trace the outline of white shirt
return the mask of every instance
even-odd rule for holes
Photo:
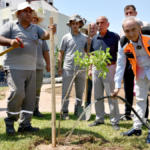
[[[140,37],[138,41],[138,43],[137,43],[130,41],[133,45],[136,55],[137,63],[137,67],[136,69],[137,73],[137,77],[143,79],[144,79],[145,75],[150,81],[150,57],[147,53],[142,42],[141,37]],[[126,64],[126,56],[124,52],[124,50],[121,46],[121,44],[119,47],[118,56],[116,72],[115,77],[115,88],[121,88],[121,84],[124,73],[125,68]],[[137,45],[142,47],[140,48],[142,49],[137,49]]]

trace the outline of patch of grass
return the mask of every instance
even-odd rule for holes
[[[0,87],[0,100],[4,99],[5,97],[5,92],[2,91],[6,90],[10,88],[6,86],[7,87]]]
[[[96,115],[92,115],[90,122],[80,121],[73,134],[69,140],[69,144],[71,145],[75,145],[80,146],[82,150],[86,149],[87,150],[132,150],[149,150],[150,148],[150,144],[146,144],[145,142],[148,132],[148,130],[144,126],[142,132],[142,136],[124,137],[120,135],[120,133],[125,132],[132,128],[133,121],[120,122],[120,127],[121,127],[120,131],[114,131],[110,123],[109,117],[105,117],[105,124],[103,125],[98,126],[94,127],[89,127],[88,125],[94,121]],[[5,125],[3,119],[4,118],[0,118],[0,149],[5,150],[32,150],[36,149],[36,146],[40,144],[47,144],[51,143],[51,114],[49,113],[43,113],[45,114],[45,118],[41,118],[33,117],[32,122],[32,126],[34,127],[38,127],[41,129],[39,132],[35,133],[16,134],[15,136],[10,136],[6,135],[5,130]],[[77,119],[74,115],[70,113],[70,117],[71,119],[67,121],[61,121],[60,140],[60,144],[65,145],[66,135],[72,128]],[[56,122],[58,128],[58,126],[59,114],[57,113],[56,117],[57,121]],[[15,123],[15,128],[17,131],[18,127],[18,123]]]

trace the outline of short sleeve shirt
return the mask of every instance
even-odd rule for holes
[[[60,46],[60,50],[61,50],[65,52],[64,56],[64,60],[63,69],[69,70],[73,70],[75,69],[74,60],[74,56],[75,58],[74,52],[76,52],[78,50],[81,54],[82,52],[82,56],[80,57],[84,57],[85,53],[85,50],[87,46],[87,40],[85,35],[80,32],[76,37],[74,34],[70,33],[66,34],[62,39]],[[79,69],[84,69],[77,66],[76,67],[77,71]]]
[[[4,68],[5,70],[9,69],[28,70],[36,70],[37,51],[37,49],[38,39],[41,38],[41,37],[44,32],[44,30],[38,26],[36,25],[30,24],[30,26],[26,29],[23,28],[18,21],[10,21],[12,22],[8,22],[1,28],[0,32],[0,36],[3,36],[10,39],[14,39],[17,37],[19,37],[23,42],[25,46],[24,48],[18,47],[20,48],[16,48],[6,54],[5,53],[4,63],[3,61]]]
[[[102,49],[100,50],[104,50],[106,53],[106,48],[110,48],[110,52],[109,50],[111,57],[112,55],[112,59],[109,60],[112,62],[117,60],[118,44],[118,43],[120,39],[119,35],[113,32],[110,32],[109,29],[104,37],[103,37],[99,34],[95,35],[92,39],[91,43],[90,52],[96,51]]]
[[[46,41],[44,41],[40,39],[39,39],[38,43],[37,52],[37,58],[36,69],[43,69],[44,68],[43,61],[43,52],[45,51],[49,51],[48,45],[47,45]]]

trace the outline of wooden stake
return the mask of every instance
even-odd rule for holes
[[[52,129],[52,148],[56,147],[56,110],[55,95],[55,66],[54,51],[54,36],[50,28],[50,57],[51,73],[51,113]],[[49,22],[50,20],[50,27],[53,23],[53,17],[50,17]]]
[[[88,78],[86,76],[85,89],[85,105],[84,103],[86,109],[87,106],[87,102],[88,88]],[[92,37],[91,36],[91,24],[89,24],[88,27],[88,38]],[[87,56],[90,50],[90,44],[87,44]],[[88,71],[88,67],[86,70]]]

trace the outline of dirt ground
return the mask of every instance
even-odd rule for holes
[[[47,145],[43,144],[37,146],[36,149],[37,150],[78,150],[91,149],[90,144],[94,145],[96,142],[101,141],[103,144],[106,143],[105,141],[100,138],[96,138],[92,136],[86,137],[80,137],[77,135],[72,135],[71,138],[72,142],[74,140],[72,140],[73,138],[76,142],[76,138],[77,139],[81,138],[80,139],[76,145],[70,145],[70,143],[69,143],[66,145],[61,145],[61,142],[65,143],[65,140],[60,139],[60,146],[56,145],[56,147],[54,148],[52,148],[52,144]],[[113,145],[108,147],[104,146],[100,146],[99,149],[102,150],[123,150],[124,148],[120,146],[113,146]],[[84,144],[88,143],[87,142],[89,143],[88,148]],[[98,149],[95,147],[96,148],[91,148],[94,150]]]
[[[57,96],[61,96],[62,92],[62,87],[56,87],[55,89],[55,93]],[[122,83],[121,91],[120,89],[119,96],[121,96],[123,98],[125,98],[125,96],[123,84]],[[74,98],[75,96],[75,86],[73,85],[70,95],[70,97]],[[120,100],[118,100],[119,105],[120,104],[124,104],[124,102]],[[91,98],[92,102],[94,99],[94,95],[92,91],[92,100]],[[136,98],[134,96],[134,102],[133,102],[135,106],[136,102]],[[46,92],[51,93],[51,90],[49,89],[47,89]],[[83,101],[85,97],[85,91],[83,95]],[[106,100],[105,98],[105,102],[108,102],[107,98]],[[105,91],[104,94],[105,95],[106,95]],[[149,105],[150,107],[150,104]]]

